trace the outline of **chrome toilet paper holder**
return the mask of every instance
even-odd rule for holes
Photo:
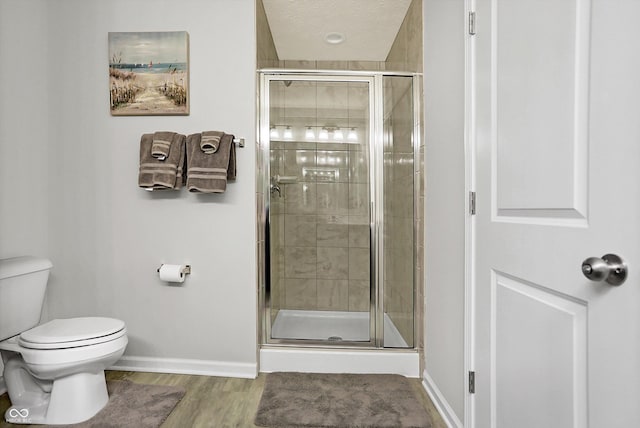
[[[185,265],[183,269],[181,271],[182,274],[186,275],[191,273],[191,266],[189,265]],[[164,264],[161,264],[157,271],[159,273],[161,268]]]

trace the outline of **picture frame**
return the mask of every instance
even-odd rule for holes
[[[189,34],[185,31],[166,31],[162,32],[108,32],[109,56],[109,89],[110,111],[112,116],[151,115],[189,115]]]

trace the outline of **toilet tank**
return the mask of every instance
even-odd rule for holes
[[[28,256],[24,256],[6,259],[0,259],[0,341],[15,335],[34,327],[39,323],[49,274],[52,264],[48,259]]]

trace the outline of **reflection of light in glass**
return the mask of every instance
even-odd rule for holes
[[[328,131],[326,128],[322,128],[319,133],[319,139],[322,140],[328,140]]]
[[[283,136],[286,139],[290,139],[293,137],[292,134],[292,130],[290,126],[287,126],[284,131]]]
[[[315,138],[315,134],[313,129],[311,128],[313,127],[307,127],[307,129],[305,133],[305,138],[308,140],[312,140]]]
[[[348,134],[347,139],[350,141],[357,141],[358,138],[356,133],[355,128],[351,128]]]
[[[274,139],[279,138],[279,133],[276,127],[274,126],[273,125],[270,129],[270,138]]]
[[[343,133],[341,129],[337,128],[333,133],[333,139],[337,141],[342,141],[344,138]]]

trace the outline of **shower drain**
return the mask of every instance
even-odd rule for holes
[[[342,337],[338,336],[332,336],[328,337],[328,340],[331,341],[341,341],[343,340]]]

